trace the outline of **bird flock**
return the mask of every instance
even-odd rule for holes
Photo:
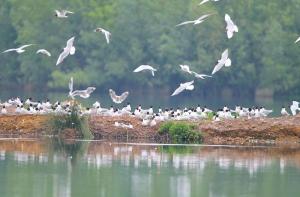
[[[151,121],[163,121],[170,118],[177,119],[196,119],[207,118],[207,113],[213,113],[215,121],[221,118],[229,119],[237,117],[259,117],[266,116],[273,111],[262,108],[245,108],[237,106],[235,110],[232,110],[226,107],[216,112],[213,112],[206,108],[197,107],[195,108],[171,110],[166,109],[162,112],[161,108],[158,113],[153,113],[153,108],[144,111],[140,106],[133,111],[131,111],[131,107],[129,103],[122,109],[107,109],[101,108],[100,103],[96,102],[93,107],[81,112],[83,114],[90,114],[93,108],[95,114],[109,115],[122,114],[128,114],[136,116],[143,119],[143,125],[156,125]],[[70,103],[62,105],[58,102],[51,104],[48,99],[46,102],[33,102],[32,99],[27,99],[25,103],[18,98],[16,99],[11,99],[3,104],[2,107],[1,114],[6,114],[6,107],[13,105],[17,106],[14,113],[47,113],[58,112],[69,113],[70,109]],[[233,64],[229,56],[229,49],[225,49],[221,55],[221,56],[212,70],[211,75],[201,74],[191,70],[190,65],[179,65],[180,70],[191,75],[195,78],[205,80],[203,79],[211,78],[224,67],[229,67]],[[75,43],[75,38],[73,35],[66,43],[56,62],[56,66],[62,64],[67,57],[75,55],[76,49],[74,45]],[[69,97],[74,100],[76,96],[87,99],[96,89],[95,87],[89,87],[84,90],[73,90],[73,77],[70,78],[69,85]],[[235,33],[239,33],[239,29],[228,14],[225,14],[224,19],[226,25],[225,30],[228,39],[232,39]],[[187,25],[199,25],[206,21],[216,13],[207,13],[194,20],[188,20],[175,25],[175,28],[180,28]],[[170,95],[175,96],[184,91],[191,91],[195,89],[194,80],[182,83],[181,82],[177,89]],[[118,96],[114,90],[109,89],[109,94],[113,102],[117,104],[124,102],[129,95],[129,92],[127,91]],[[150,72],[154,78],[158,69],[146,64],[139,66],[133,70],[134,73],[145,72]],[[54,10],[56,17],[63,20],[74,14],[74,12],[67,10]],[[9,49],[2,52],[3,53],[15,52],[19,54],[24,53],[28,47],[33,46],[37,44],[28,44],[15,48]],[[93,32],[103,34],[108,45],[113,34],[101,27],[96,27]],[[294,101],[290,108],[292,115],[296,115],[299,110],[299,103]],[[35,53],[51,57],[51,53],[45,49],[38,49]],[[132,126],[125,125],[117,122],[114,126],[130,128]],[[202,5],[210,1],[213,2],[217,2],[220,0],[204,0],[198,4]],[[285,108],[283,107],[280,113],[285,116],[289,114]],[[296,39],[295,43],[300,42],[300,37]],[[23,104],[29,105],[26,108]]]

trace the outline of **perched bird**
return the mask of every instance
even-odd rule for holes
[[[291,114],[289,114],[284,106],[282,106],[281,113],[282,116],[289,116]]]
[[[179,65],[182,71],[186,72],[190,74],[192,74],[192,72],[189,67],[188,65]]]
[[[58,18],[68,18],[68,14],[73,14],[75,13],[67,10],[55,10],[55,16]]]
[[[14,51],[18,53],[19,54],[23,53],[24,52],[26,51],[24,49],[28,47],[34,45],[32,44],[27,44],[29,45],[24,45],[18,48],[14,48],[3,51],[2,53],[5,53]]]
[[[222,54],[222,56],[220,60],[218,60],[218,62],[216,66],[214,68],[212,72],[212,75],[219,71],[225,64],[225,67],[230,67],[231,65],[231,59],[229,59],[228,54],[228,49],[226,49]]]
[[[95,91],[96,88],[94,87],[89,87],[85,90],[77,90],[73,91],[73,77],[71,77],[69,84],[69,95],[73,100],[75,96],[80,96],[82,98],[89,98],[91,93]]]
[[[300,37],[294,42],[297,43],[300,41]]]
[[[201,5],[210,1],[215,1],[216,2],[220,0],[201,0],[203,1],[198,4]]]
[[[144,70],[148,70],[151,71],[153,77],[154,75],[155,77],[155,73],[154,72],[158,70],[156,68],[155,70],[152,66],[146,65],[142,65],[140,66],[133,71],[134,72],[140,72]]]
[[[38,54],[42,54],[46,55],[50,57],[51,55],[52,54],[48,51],[44,49],[40,49],[35,53]]]
[[[295,101],[293,101],[291,107],[290,105],[290,109],[291,111],[293,116],[297,114],[297,111],[300,111],[299,104],[299,102]]]
[[[233,22],[228,14],[225,14],[225,21],[227,25],[226,27],[227,33],[228,40],[229,38],[230,40],[233,36],[233,33],[236,32],[238,32],[238,28]]]
[[[111,89],[109,89],[109,94],[113,102],[119,104],[121,103],[128,97],[129,93],[128,91],[125,92],[120,95],[121,96],[116,95],[115,91]]]
[[[191,82],[181,83],[180,85],[173,93],[171,96],[174,96],[180,94],[182,91],[187,90],[193,90],[194,88],[194,84],[193,86],[194,81],[189,81]]]
[[[195,24],[193,25],[202,24],[200,23],[204,22],[205,19],[214,14],[206,14],[204,15],[203,15],[197,19],[196,20],[188,21],[183,22],[177,25],[176,26],[176,27],[188,24]]]
[[[204,74],[199,74],[195,72],[192,71],[192,75],[193,73],[195,77],[198,78],[202,79],[211,78],[212,76]]]
[[[75,37],[70,38],[67,42],[67,44],[65,48],[64,48],[62,53],[60,54],[58,59],[56,65],[58,65],[63,62],[64,59],[69,55],[74,55],[76,50],[77,49],[73,46]]]
[[[109,45],[111,33],[108,31],[104,29],[99,27],[100,28],[97,28],[93,31],[96,32],[100,32],[104,34],[107,42]]]

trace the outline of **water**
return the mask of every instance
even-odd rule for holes
[[[0,191],[1,197],[15,197],[20,196],[25,197],[56,196],[60,197],[77,196],[117,196],[141,196],[145,197],[170,196],[174,197],[199,196],[233,197],[238,196],[268,196],[273,197],[280,196],[300,196],[300,148],[254,147],[220,147],[198,146],[173,146],[121,144],[105,142],[75,142],[23,140],[0,140]]]

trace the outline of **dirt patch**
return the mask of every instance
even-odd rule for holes
[[[240,145],[263,144],[299,144],[300,140],[300,115],[291,117],[269,118],[244,119],[226,120],[217,122],[205,121],[192,122],[196,124],[203,135],[205,144],[236,144]],[[162,136],[158,134],[159,124],[153,127],[147,126],[142,126],[142,121],[137,118],[129,116],[119,116],[115,117],[103,116],[91,116],[89,119],[89,127],[95,139],[107,139],[137,141],[141,139],[146,139],[155,142],[167,142],[167,136]],[[40,136],[50,135],[49,116],[41,115],[11,115],[7,116],[0,116],[0,134],[3,138],[5,136],[24,137],[42,137]],[[77,138],[76,133],[71,129],[67,129],[63,137],[67,139],[73,138]],[[134,128],[121,128],[115,126],[115,122],[123,123],[128,125],[131,124]]]
[[[48,116],[34,115],[1,115],[0,118],[0,135],[3,136],[7,136],[28,137],[34,137],[38,136],[45,135],[47,130],[49,130],[49,125],[47,124],[49,119]]]

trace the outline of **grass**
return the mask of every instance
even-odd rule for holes
[[[79,106],[75,103],[71,108],[71,112],[70,114],[52,115],[50,122],[52,134],[54,135],[61,136],[61,134],[67,130],[65,129],[73,129],[76,131],[76,135],[81,137],[85,139],[91,139],[92,135],[89,129],[88,122],[88,118],[85,116],[80,116],[79,113]]]
[[[175,122],[171,121],[162,124],[159,129],[159,134],[166,134],[170,136],[172,142],[175,143],[200,143],[203,141],[203,137],[200,131],[197,131],[197,126],[193,124],[185,122]]]

